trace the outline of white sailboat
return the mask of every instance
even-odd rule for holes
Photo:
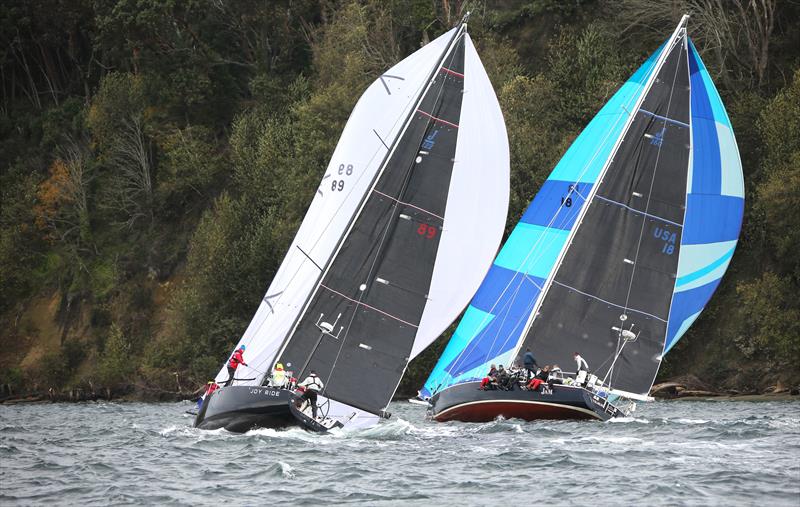
[[[246,345],[245,365],[240,366],[236,376],[249,379],[218,390],[204,402],[194,425],[201,428],[225,427],[236,432],[259,426],[279,426],[296,423],[289,411],[290,390],[266,386],[269,372],[279,361],[299,379],[315,369],[326,384],[319,401],[325,419],[354,426],[374,425],[388,404],[409,361],[431,343],[461,313],[491,264],[504,229],[509,193],[509,152],[504,122],[494,91],[468,34],[465,20],[384,73],[365,91],[352,112],[304,220],[251,323],[237,346]],[[229,377],[224,363],[215,381],[224,383]]]

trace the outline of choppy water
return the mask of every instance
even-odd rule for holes
[[[0,406],[0,504],[233,504],[258,505],[273,503],[316,505],[350,503],[373,505],[417,504],[462,505],[502,505],[542,503],[550,505],[751,505],[800,505],[800,402],[655,402],[640,408],[635,418],[608,422],[545,422],[499,421],[483,424],[425,422],[424,408],[406,403],[393,403],[393,418],[372,429],[317,436],[298,429],[252,431],[244,435],[191,429],[191,417],[182,413],[192,404],[91,403]]]

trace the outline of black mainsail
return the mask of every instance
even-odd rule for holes
[[[465,33],[458,32],[389,159],[338,253],[328,269],[295,332],[279,356],[278,362],[303,365],[300,378],[313,369],[326,381],[324,396],[371,413],[381,412],[393,394],[406,367],[427,299],[442,230],[455,153],[463,90]]]

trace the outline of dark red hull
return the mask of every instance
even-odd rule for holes
[[[580,419],[599,419],[595,415],[577,411],[571,407],[545,403],[536,405],[525,403],[502,401],[457,406],[433,418],[437,421],[442,422],[452,420],[468,422],[489,422],[500,416],[507,418],[516,418],[528,421],[542,419],[569,420]]]
[[[433,419],[440,422],[455,420],[466,422],[489,422],[499,417],[523,419],[529,421],[542,419],[561,420],[606,420],[620,414],[616,407],[583,388],[557,385],[547,392],[516,389],[509,391],[494,390],[486,391],[479,389],[479,383],[473,382],[449,387],[432,398],[430,413]]]

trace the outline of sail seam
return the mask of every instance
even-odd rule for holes
[[[449,74],[462,78],[466,77],[464,75],[464,74],[454,71],[445,67],[442,67],[441,70],[442,71]]]
[[[417,109],[417,112],[426,116],[434,120],[434,122],[437,122],[445,124],[451,126],[455,128],[459,128],[459,125],[456,124],[437,117],[430,114],[420,109]]]
[[[639,111],[645,114],[653,117],[659,119],[685,127],[689,128],[690,126],[689,124],[664,116],[645,110],[640,108]]]

